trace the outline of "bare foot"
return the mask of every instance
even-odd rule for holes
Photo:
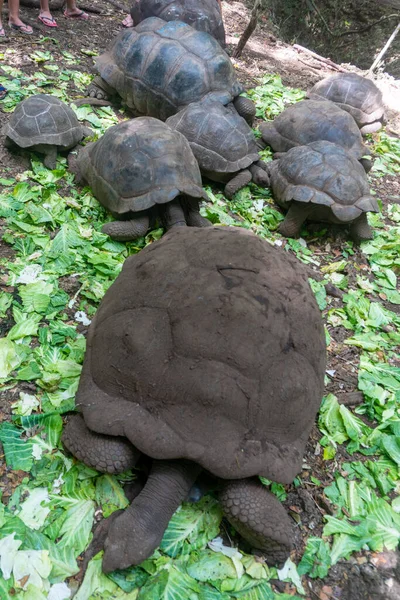
[[[127,28],[133,27],[134,25],[133,20],[130,14],[122,21],[122,25]]]
[[[89,19],[89,15],[85,12],[81,10],[77,7],[70,9],[67,8],[64,12],[64,17],[68,18],[72,18],[81,20],[85,20],[85,21]]]

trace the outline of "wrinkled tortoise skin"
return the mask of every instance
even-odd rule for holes
[[[304,100],[286,108],[273,122],[265,123],[260,126],[263,141],[270,146],[276,152],[286,152],[293,147],[306,145],[320,140],[324,140],[339,145],[349,152],[353,157],[359,160],[364,156],[371,154],[363,143],[360,131],[352,116],[332,102],[319,100]]]
[[[26,99],[18,104],[8,123],[5,127],[3,133],[21,148],[32,148],[39,145],[50,145],[55,146],[62,150],[67,150],[77,145],[84,135],[82,127],[72,109],[56,97],[45,94],[37,94]]]
[[[343,224],[352,222],[361,217],[362,213],[379,211],[377,201],[370,194],[368,179],[362,166],[341,147],[326,141],[320,141],[303,146],[298,146],[291,149],[278,160],[269,163],[271,182],[274,199],[285,209],[289,209],[293,201],[304,205],[304,209],[309,209],[312,204],[313,210],[307,218],[314,220],[319,220]]]
[[[117,92],[134,114],[151,116],[164,120],[188,104],[204,99],[218,101],[225,105],[237,97],[243,90],[237,79],[233,66],[228,56],[214,38],[204,32],[197,31],[190,26],[179,21],[166,22],[161,19],[154,17],[145,20],[134,28],[127,29],[118,35],[111,50],[100,56],[96,62],[96,69],[103,80]]]
[[[135,25],[150,17],[157,17],[167,21],[181,21],[188,24],[198,31],[203,31],[214,37],[222,47],[225,47],[225,32],[220,7],[217,0],[134,0],[131,10],[131,15]]]
[[[326,353],[324,332],[320,313],[302,265],[296,259],[245,230],[225,227],[204,229],[178,229],[126,260],[121,273],[106,294],[91,325],[77,400],[87,426],[94,432],[125,437],[141,452],[155,459],[190,459],[220,478],[233,479],[262,475],[278,482],[289,483],[300,470],[306,442],[323,394]]]
[[[99,140],[85,146],[79,154],[79,170],[84,180],[88,182],[95,196],[116,218],[151,208],[155,205],[169,202],[181,194],[194,198],[208,198],[202,187],[200,170],[187,141],[181,134],[159,120],[149,117],[142,117],[123,122],[108,129]]]
[[[355,73],[339,73],[326,78],[314,85],[312,89],[308,92],[308,96],[313,99],[326,99],[332,101],[342,109],[351,114],[363,134],[370,133],[379,130],[382,126],[384,118],[384,110],[382,94],[374,82]]]

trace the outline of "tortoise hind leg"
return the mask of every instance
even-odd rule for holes
[[[161,221],[163,226],[167,231],[175,227],[181,227],[186,226],[186,220],[184,210],[179,199],[174,200],[164,205],[160,205],[159,210]]]
[[[135,466],[140,454],[129,441],[121,437],[110,436],[96,433],[90,430],[86,425],[81,415],[74,415],[68,422],[64,430],[62,437],[62,442],[67,449],[79,460],[85,464],[101,472],[114,474],[123,472]]]
[[[256,115],[256,109],[254,103],[250,99],[243,96],[238,96],[234,99],[233,104],[239,115],[244,118],[249,125],[252,126],[254,119]]]
[[[189,227],[209,227],[212,225],[208,219],[204,217],[200,214],[199,203],[197,199],[186,198],[183,206],[185,214],[186,222]]]
[[[121,242],[134,240],[145,235],[149,228],[149,218],[148,214],[143,214],[129,220],[123,221],[117,221],[106,223],[102,228],[102,232],[108,235],[113,239]]]
[[[291,204],[289,209],[284,220],[279,227],[279,232],[285,237],[293,238],[297,238],[300,236],[301,228],[303,224],[307,218],[312,209],[309,205],[293,201]]]
[[[359,218],[354,221],[350,227],[350,234],[355,243],[359,243],[363,241],[373,239],[373,231],[371,227],[368,222],[366,213],[362,213]]]
[[[292,542],[293,532],[289,518],[279,500],[255,479],[244,479],[242,480],[228,481],[223,489],[219,494],[219,500],[225,515],[228,520],[242,537],[253,547],[265,553],[267,564],[281,566],[287,559],[293,546]]]

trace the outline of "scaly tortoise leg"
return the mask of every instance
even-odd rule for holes
[[[187,225],[184,211],[181,203],[179,199],[176,199],[158,207],[159,212],[161,221],[164,228],[168,231],[175,227],[184,227]]]
[[[142,491],[128,508],[111,522],[104,545],[103,571],[107,573],[139,564],[149,557],[159,545],[170,520],[174,513],[187,496],[200,471],[201,467],[192,462],[183,460],[173,461],[160,461],[154,460],[150,475]]]
[[[231,200],[235,193],[247,185],[252,181],[252,175],[249,169],[244,169],[231,179],[226,185],[224,191],[225,196]]]
[[[279,232],[285,237],[294,238],[298,238],[300,235],[302,225],[303,225],[312,209],[306,204],[293,201],[291,204],[283,222],[279,225]]]
[[[54,145],[49,145],[45,150],[45,156],[43,162],[47,169],[53,170],[56,169],[57,163],[57,147]]]
[[[185,213],[186,222],[189,227],[208,227],[212,226],[209,220],[200,214],[199,203],[197,199],[186,198],[183,204],[183,208]]]
[[[254,119],[256,115],[256,109],[254,103],[250,99],[243,96],[238,96],[234,99],[233,104],[239,115],[245,119],[249,126],[252,126]]]
[[[62,442],[67,449],[79,460],[85,464],[101,472],[113,474],[121,473],[129,469],[134,467],[141,453],[127,440],[121,437],[110,436],[96,433],[92,431],[87,427],[83,418],[81,415],[74,415],[69,419],[62,436]]]
[[[289,517],[278,499],[271,493],[256,479],[245,479],[226,482],[225,486],[218,496],[225,516],[241,536],[254,548],[261,550],[265,556],[268,564],[281,566],[287,559],[292,548],[292,542],[293,532]]]
[[[121,242],[134,240],[145,235],[149,228],[149,218],[148,214],[143,214],[145,215],[138,216],[129,220],[123,221],[117,221],[106,223],[102,228],[102,232],[108,235],[113,239]]]
[[[368,222],[366,213],[362,213],[350,226],[350,234],[355,243],[359,243],[363,241],[373,239],[373,231],[371,227]]]
[[[96,76],[87,88],[86,95],[92,98],[95,98],[101,100],[107,100],[115,94],[114,89],[109,86],[106,81],[99,76]]]
[[[267,171],[263,167],[264,163],[262,161],[258,161],[249,167],[249,170],[252,175],[252,182],[261,187],[269,187],[270,180]]]

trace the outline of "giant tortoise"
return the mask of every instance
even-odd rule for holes
[[[229,199],[240,189],[252,181],[264,187],[269,186],[269,178],[266,170],[268,166],[260,160],[255,137],[251,129],[244,119],[240,117],[232,105],[224,106],[218,102],[205,103],[201,102],[191,104],[175,115],[168,118],[166,123],[183,134],[188,140],[203,175],[214,181],[226,183],[225,194]]]
[[[382,94],[374,82],[355,73],[338,73],[322,80],[314,85],[312,89],[308,92],[308,96],[313,99],[326,99],[335,103],[344,110],[350,113],[355,120],[363,135],[377,131],[381,128],[384,118],[384,110]]]
[[[27,98],[18,104],[8,123],[3,130],[6,136],[6,146],[11,148],[15,145],[19,147],[29,149],[45,155],[43,162],[48,169],[56,169],[57,151],[66,151],[77,145],[83,137],[93,133],[90,129],[81,125],[72,109],[66,104],[54,96],[43,94],[38,94]]]
[[[149,227],[159,217],[163,224],[167,229],[175,225],[208,226],[209,222],[199,214],[199,199],[209,199],[202,187],[200,170],[187,141],[184,136],[164,123],[151,117],[141,117],[123,122],[108,129],[104,135],[97,141],[87,145],[79,152],[78,159],[71,165],[81,179],[89,184],[97,200],[110,211],[117,221],[104,225],[102,230],[115,240],[126,241],[145,235]]]
[[[304,146],[298,146],[291,149],[279,159],[268,164],[273,195],[277,203],[289,211],[280,227],[280,232],[287,237],[298,237],[303,223],[307,220],[323,221],[340,224],[349,224],[352,237],[357,242],[373,238],[372,230],[367,220],[367,212],[378,212],[379,208],[376,200],[370,193],[368,180],[363,168],[356,159],[347,153],[342,147],[327,141],[317,141]]]
[[[220,6],[217,0],[134,0],[131,9],[132,20],[135,25],[150,17],[158,17],[166,21],[174,21],[178,20],[188,24],[198,31],[204,31],[214,37],[222,47],[225,47],[225,33]]]
[[[109,518],[102,569],[106,572],[138,564],[150,556],[159,544],[170,519],[204,468],[222,481],[218,498],[225,514],[237,531],[254,547],[264,552],[269,563],[284,563],[292,546],[293,531],[290,521],[278,499],[260,483],[258,476],[289,484],[301,469],[305,446],[323,394],[326,353],[323,323],[303,265],[294,257],[241,228],[216,227],[205,229],[177,229],[125,261],[121,274],[107,292],[90,327],[85,358],[76,401],[82,415],[72,416],[63,435],[63,443],[78,459],[103,472],[118,473],[134,466],[141,452],[154,459],[147,483],[128,509]]]
[[[213,37],[180,21],[166,22],[156,17],[143,20],[138,26],[119,33],[110,51],[99,56],[96,62],[96,69],[100,76],[95,78],[86,93],[94,99],[103,99],[118,94],[124,101],[135,116],[151,116],[164,120],[192,102],[213,100],[218,101],[225,105],[233,101],[235,108],[250,124],[255,117],[255,107],[250,99],[240,96],[243,89],[236,76],[234,68],[228,56]]]
[[[260,127],[263,143],[270,145],[275,152],[280,153],[285,152],[294,147],[308,144],[315,141],[324,140],[340,145],[344,148],[363,165],[367,172],[371,167],[371,161],[366,157],[371,153],[364,144],[359,129],[352,116],[332,102],[325,100],[303,100],[287,108],[271,122],[263,123]]]

